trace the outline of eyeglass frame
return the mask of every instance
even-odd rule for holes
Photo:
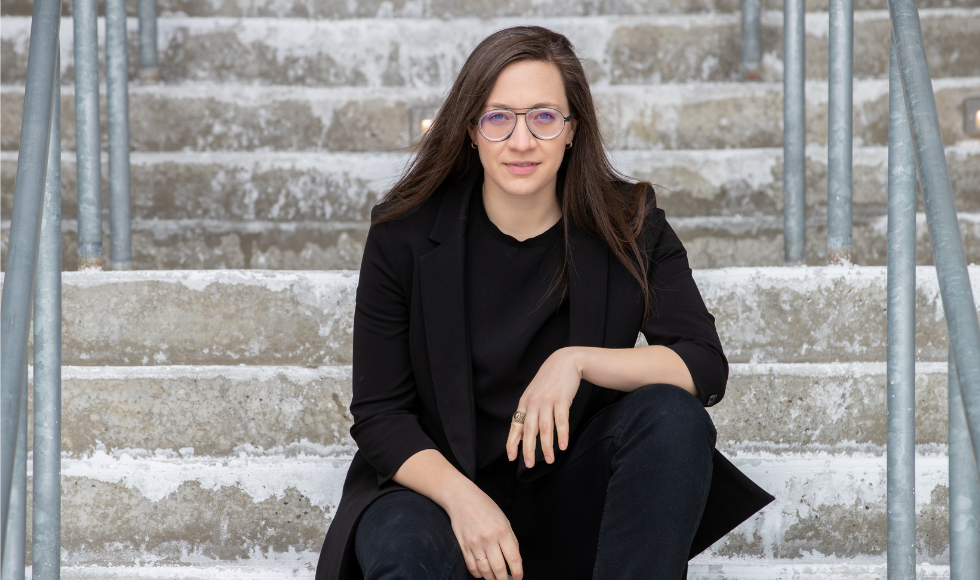
[[[525,124],[530,134],[538,140],[553,140],[558,138],[564,131],[565,124],[574,117],[574,112],[569,114],[566,118],[561,111],[552,107],[533,107],[535,108],[519,109],[497,108],[486,111],[477,119],[471,119],[470,123],[476,126],[481,136],[489,142],[501,142],[505,141],[511,137],[517,126],[516,116],[525,115]],[[562,127],[555,136],[548,138],[538,137],[527,123],[527,116],[530,112],[539,110],[554,111],[562,121]],[[482,131],[481,120],[489,114],[501,111],[507,111],[515,115],[515,119],[514,126],[506,136],[498,139],[492,139],[486,136]],[[518,113],[517,110],[524,110],[524,113]]]

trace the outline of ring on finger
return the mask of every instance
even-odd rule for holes
[[[523,424],[525,421],[526,413],[521,411],[516,411],[512,417],[512,423]]]

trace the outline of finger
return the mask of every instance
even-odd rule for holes
[[[479,571],[475,557],[470,550],[462,550],[465,564],[468,571],[473,577],[478,578],[483,578]]]
[[[500,544],[502,552],[510,569],[510,573],[514,580],[522,580],[523,576],[522,560],[520,555],[518,543],[515,536],[512,534]]]
[[[555,426],[558,436],[558,445],[561,450],[566,450],[568,446],[569,432],[569,408],[560,403],[555,409]]]
[[[495,580],[508,580],[506,562],[499,547],[497,547],[488,551],[488,560],[491,570],[491,575],[487,576],[488,579],[492,578]]]
[[[524,424],[523,441],[523,452],[526,466],[529,468],[533,467],[536,444],[537,431],[538,427],[538,413],[537,409],[529,410]]]
[[[481,575],[477,577],[483,578],[487,580],[495,580],[495,576],[489,563],[489,559],[485,554],[483,557],[476,559],[476,563],[480,574]]]
[[[554,463],[553,437],[553,410],[551,411],[543,412],[539,417],[540,440],[541,440],[542,451],[546,462],[549,464]]]
[[[514,461],[517,457],[519,444],[523,433],[524,425],[521,423],[516,423],[512,422],[506,445],[507,455],[509,461]]]

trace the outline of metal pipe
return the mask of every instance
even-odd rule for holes
[[[125,0],[106,0],[105,6],[106,40],[107,114],[108,119],[109,161],[110,249],[111,267],[116,270],[129,270],[131,265],[130,196],[130,172],[127,41]]]
[[[741,58],[743,79],[753,81],[759,79],[760,57],[760,34],[761,0],[741,0]]]
[[[61,279],[61,143],[60,84],[55,83],[53,99],[52,116],[44,197],[34,301],[34,404],[32,512],[32,580],[60,580],[61,462]]]
[[[0,580],[24,580],[26,573],[26,526],[27,504],[27,396],[21,399],[16,444],[16,452],[10,506],[5,540],[4,557],[0,571]],[[27,392],[27,372],[25,368],[23,389]]]
[[[829,92],[828,115],[828,263],[833,264],[851,264],[852,244],[852,140],[854,8],[852,0],[830,0],[829,11],[829,65],[828,88]]]
[[[918,174],[925,198],[928,227],[951,345],[955,351],[956,368],[967,417],[974,455],[980,458],[980,329],[950,183],[934,95],[925,56],[924,44],[915,0],[890,0],[889,8],[916,157]]]
[[[916,566],[915,495],[915,357],[916,175],[914,154],[902,92],[896,53],[892,43],[889,88],[887,302],[887,385],[888,407],[887,463],[887,568],[889,580],[915,580]]]
[[[973,580],[980,577],[980,482],[972,452],[961,391],[962,385],[958,382],[953,350],[949,351],[949,423],[949,493],[950,515],[949,525],[950,547],[950,580]]]
[[[787,263],[803,263],[805,259],[805,237],[806,233],[805,214],[806,209],[805,198],[806,184],[805,163],[805,53],[804,0],[784,0],[784,188],[785,192],[784,217],[784,256]]]
[[[98,53],[97,0],[73,0],[75,89],[77,198],[78,202],[78,250],[80,270],[102,269],[101,152]]]
[[[157,16],[155,0],[139,0],[139,33],[140,61],[139,74],[141,82],[155,83],[160,81],[158,62],[157,37]]]
[[[6,561],[6,540],[16,449],[16,439],[22,401],[26,401],[26,374],[29,335],[43,198],[50,130],[53,87],[58,78],[57,59],[61,5],[61,0],[36,0],[33,6],[28,66],[17,168],[15,194],[8,243],[8,255],[0,308],[0,438],[0,548],[0,560]]]

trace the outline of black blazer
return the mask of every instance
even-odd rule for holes
[[[462,182],[444,184],[419,208],[408,215],[369,229],[357,290],[353,336],[353,425],[350,433],[358,445],[345,482],[341,501],[326,536],[316,571],[317,580],[360,580],[362,575],[353,552],[354,529],[362,513],[377,497],[405,488],[390,480],[404,461],[422,449],[438,449],[458,469],[472,479],[476,471],[474,404],[464,296],[464,245],[469,199],[477,174]],[[690,272],[686,252],[659,208],[652,209],[644,235],[655,299],[645,322],[640,287],[606,245],[571,226],[569,262],[570,345],[615,348],[632,348],[641,329],[649,344],[662,344],[676,351],[688,365],[703,404],[710,406],[722,399],[729,370],[713,323]],[[713,477],[706,508],[691,551],[691,558],[770,502],[774,498],[756,486],[716,451]],[[626,394],[582,382],[570,410],[570,449],[579,427],[596,413]],[[560,466],[562,453],[556,448],[556,461],[549,466],[540,458],[531,471],[518,458],[518,477],[528,482]]]

